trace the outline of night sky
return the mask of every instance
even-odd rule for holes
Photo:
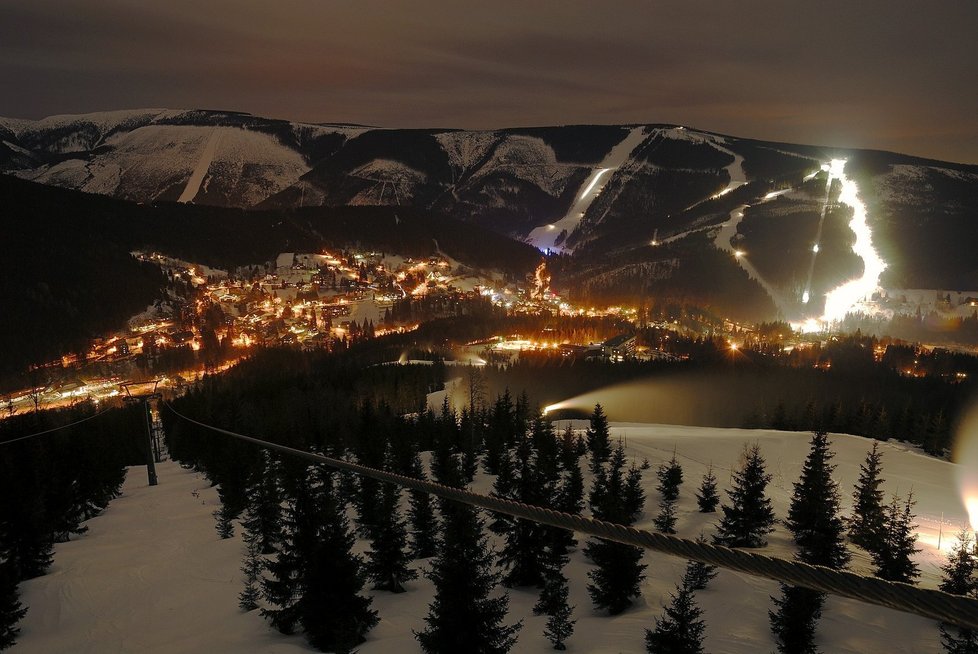
[[[349,122],[383,126],[485,128],[552,124],[653,122],[676,123],[739,136],[804,143],[881,149],[978,164],[978,1],[964,0],[932,2],[856,1],[762,2],[709,0],[611,2],[543,1],[506,2],[326,0],[1,0],[0,15],[0,116],[34,118],[55,114],[144,107],[228,109],[312,122]]]

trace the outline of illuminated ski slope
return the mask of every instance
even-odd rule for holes
[[[565,239],[577,228],[588,209],[601,192],[611,176],[610,173],[624,164],[634,149],[645,140],[645,131],[643,127],[636,127],[610,151],[603,161],[594,169],[585,181],[580,192],[564,217],[557,222],[539,227],[531,231],[527,238],[530,243],[541,250],[570,250],[563,245],[563,240],[559,246],[556,242],[562,233]]]
[[[828,293],[821,321],[825,323],[832,323],[843,319],[860,301],[869,296],[879,288],[879,279],[887,266],[874,247],[872,241],[872,233],[868,224],[866,207],[860,198],[858,188],[855,182],[846,176],[845,170],[846,159],[836,159],[831,161],[829,168],[830,182],[838,178],[842,186],[839,201],[850,206],[853,210],[853,218],[848,225],[857,238],[853,246],[853,252],[863,260],[864,270],[862,277],[847,282]]]

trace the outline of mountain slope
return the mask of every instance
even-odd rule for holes
[[[847,159],[846,172],[858,185],[873,243],[887,265],[879,283],[888,288],[973,289],[978,271],[970,245],[978,239],[978,166],[938,162],[891,153],[758,141],[672,125],[572,126],[468,131],[444,129],[385,129],[357,126],[304,124],[221,111],[140,110],[29,120],[0,119],[0,169],[26,179],[148,203],[163,200],[239,208],[284,209],[315,206],[411,208],[438,213],[512,236],[576,254],[565,281],[597,275],[606,280],[635,279],[624,287],[592,285],[634,299],[665,284],[703,275],[765,277],[749,284],[769,299],[736,316],[757,319],[819,314],[821,301],[832,286],[862,273],[863,262],[850,251],[855,238],[845,209],[835,210],[839,191],[820,170],[833,159]],[[718,293],[696,293],[689,297],[729,312]],[[736,247],[746,250],[751,261],[716,263],[718,253],[729,257]],[[624,159],[602,168],[605,158],[632,137]],[[817,243],[826,212],[829,242]],[[815,244],[822,250],[813,259],[808,253]]]

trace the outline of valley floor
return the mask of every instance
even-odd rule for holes
[[[131,652],[186,653],[255,652],[277,653],[312,651],[301,636],[285,637],[270,629],[257,612],[241,613],[237,606],[243,548],[239,532],[229,541],[218,538],[211,513],[220,506],[216,492],[200,475],[167,461],[159,466],[160,486],[148,488],[144,468],[130,468],[123,493],[102,515],[88,522],[89,532],[74,541],[56,546],[54,565],[48,575],[22,584],[22,601],[30,607],[14,652]],[[792,487],[808,449],[809,434],[784,432],[612,423],[612,436],[626,438],[628,455],[649,459],[653,467],[676,452],[686,474],[680,497],[679,535],[692,538],[701,532],[711,533],[718,514],[696,513],[694,493],[708,464],[714,464],[721,486],[725,486],[745,442],[759,442],[773,480],[768,491],[779,519],[786,515]],[[681,576],[685,561],[646,552],[647,575],[642,596],[627,612],[611,619],[593,611],[586,589],[589,566],[578,548],[567,566],[576,630],[568,643],[568,651],[603,653],[644,652],[644,630],[652,626]],[[883,443],[886,493],[913,491],[918,503],[921,586],[937,587],[943,557],[936,548],[943,518],[942,548],[947,551],[967,517],[954,483],[954,464],[924,456],[902,444]],[[778,584],[723,570],[707,589],[696,594],[706,622],[706,652],[743,653],[774,650],[766,616]],[[828,599],[819,628],[819,647],[826,652],[937,652],[941,649],[934,621],[836,598]],[[365,654],[420,651],[411,631],[421,629],[434,588],[425,577],[410,583],[406,594],[372,593],[381,620],[359,651]],[[542,634],[545,620],[530,613],[537,596],[533,590],[510,590],[510,621],[524,620],[514,652],[552,652]],[[837,434],[832,439],[845,507],[870,440]],[[648,528],[658,506],[654,469],[645,472],[646,511],[638,526]],[[789,558],[793,552],[786,529],[779,525],[765,552]],[[854,549],[853,569],[867,573],[871,566],[866,554]],[[474,490],[487,493],[493,479],[480,474]]]

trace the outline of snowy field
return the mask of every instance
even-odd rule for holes
[[[57,545],[51,573],[22,584],[22,600],[30,607],[14,652],[112,652],[207,653],[312,651],[301,636],[285,637],[270,629],[257,613],[240,613],[236,603],[241,584],[238,568],[244,551],[239,529],[232,540],[219,540],[211,514],[219,505],[216,491],[200,476],[169,461],[159,466],[160,486],[148,488],[144,468],[131,468],[122,494],[102,515],[88,522],[89,532],[73,542]],[[697,513],[694,493],[708,464],[713,463],[721,487],[725,487],[745,442],[759,442],[773,480],[768,488],[778,518],[786,516],[792,486],[808,451],[809,433],[612,423],[612,436],[626,438],[628,454],[656,465],[676,452],[686,474],[680,491],[678,533],[685,538],[712,532],[719,515]],[[917,501],[922,586],[937,587],[943,557],[936,548],[943,515],[942,548],[947,551],[967,516],[954,484],[953,464],[923,455],[900,443],[883,443],[884,491],[904,495],[912,489]],[[651,626],[682,574],[685,561],[646,552],[647,578],[635,606],[613,619],[593,611],[586,589],[588,565],[578,547],[567,568],[576,627],[567,651],[605,653],[644,652],[644,630]],[[837,598],[828,599],[819,628],[819,648],[826,653],[862,652],[921,653],[941,651],[934,621]],[[778,584],[723,570],[707,589],[696,594],[706,622],[705,651],[742,653],[774,651],[766,616]],[[358,651],[364,654],[420,652],[411,630],[421,630],[434,589],[424,577],[407,584],[407,594],[372,593],[381,621]],[[546,618],[530,613],[537,598],[533,590],[510,590],[510,621],[525,620],[513,653],[552,651],[542,634]],[[845,435],[831,437],[845,507],[849,506],[852,486],[871,440]],[[648,529],[659,505],[654,470],[645,472],[646,512],[637,525]],[[779,525],[764,552],[789,558],[793,551],[786,528]],[[867,554],[854,548],[853,569],[866,573],[872,568]],[[476,478],[475,490],[486,492],[493,478],[482,475]]]

